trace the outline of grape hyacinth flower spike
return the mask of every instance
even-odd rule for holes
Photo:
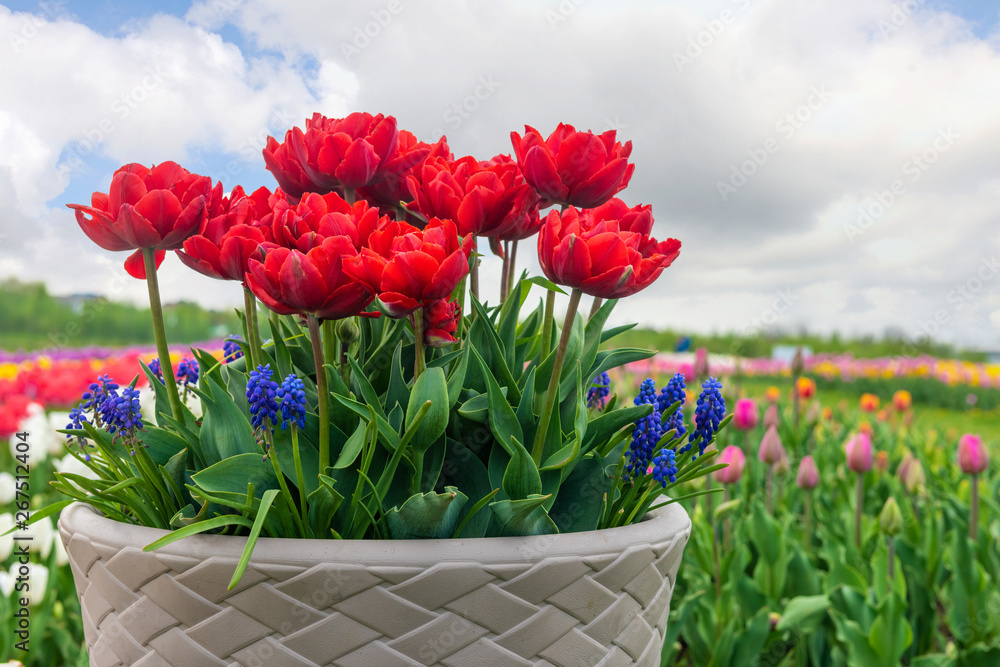
[[[305,410],[306,402],[303,381],[294,374],[289,374],[282,382],[276,393],[277,397],[281,399],[280,406],[282,419],[281,428],[286,430],[290,422],[297,425],[300,429],[305,427]]]
[[[75,407],[70,412],[69,417],[70,421],[65,428],[70,429],[83,430],[83,423],[90,423],[82,407]],[[93,447],[95,445],[88,443],[87,439],[81,436],[75,436],[68,434],[66,436],[68,440],[75,440],[78,447],[85,461],[90,461],[90,454],[83,448],[87,446]]]
[[[678,470],[676,463],[676,453],[671,449],[665,448],[660,451],[659,455],[653,458],[652,465],[652,474],[655,480],[660,483],[664,489],[668,483],[675,483]]]
[[[721,422],[725,416],[725,402],[720,392],[722,385],[718,378],[711,377],[702,384],[703,390],[698,399],[694,417],[697,434],[700,438],[699,445],[699,455],[704,453],[705,448],[712,440],[719,429]]]
[[[236,340],[241,340],[242,342],[242,336],[237,334],[229,337],[234,340],[227,340],[223,343],[224,363],[230,363],[244,356],[243,350],[240,344]]]
[[[151,373],[158,379],[161,384],[165,383],[159,358],[154,358],[149,362],[148,367]]]
[[[606,370],[593,379],[587,394],[587,404],[588,408],[603,410],[610,392],[610,378]]]
[[[109,412],[108,427],[108,432],[114,434],[116,439],[129,448],[131,455],[136,455],[137,446],[144,444],[138,439],[138,431],[145,430],[140,410],[139,391],[133,386],[128,386],[123,389],[120,396],[115,396],[113,412]]]
[[[680,404],[673,414],[669,415],[662,424],[664,434],[672,429],[676,431],[675,438],[683,438],[687,433],[684,423],[684,413],[683,408],[686,397],[684,373],[676,373],[661,390],[657,398],[657,409],[661,414],[679,400]],[[679,449],[678,453],[684,453],[692,446],[687,443]]]
[[[251,371],[247,385],[246,395],[254,431],[259,434],[273,432],[273,424],[277,422],[277,414],[279,407],[275,399],[279,387],[278,383],[272,380],[273,372],[269,364],[262,366],[258,365],[256,369]]]
[[[653,451],[662,436],[663,431],[659,412],[655,409],[651,414],[636,421],[634,426],[631,445],[626,453],[629,461],[625,467],[624,476],[627,481],[634,476],[641,476],[645,474],[653,455]],[[656,405],[656,394],[655,383],[650,377],[642,382],[639,393],[634,400],[635,405]]]

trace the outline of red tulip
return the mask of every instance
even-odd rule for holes
[[[448,297],[468,271],[468,262],[472,246],[472,236],[468,235],[460,242],[455,222],[432,218],[423,231],[403,222],[389,222],[370,235],[368,247],[362,248],[358,256],[345,259],[345,270],[357,280],[376,292],[392,317],[404,317],[436,300]]]
[[[539,232],[543,223],[539,210],[541,202],[537,202],[511,226],[495,237],[499,241],[519,241],[533,236]]]
[[[398,131],[395,117],[357,112],[342,119],[331,119],[316,113],[306,121],[306,129],[293,128],[286,133],[284,145],[270,139],[264,153],[266,167],[289,194],[297,198],[307,191],[326,193],[337,190],[354,189],[374,183],[384,178],[386,168],[398,173],[416,164],[428,154],[429,148],[420,147],[409,151],[403,156],[397,156]]]
[[[438,299],[425,306],[423,311],[424,321],[424,339],[427,346],[437,348],[445,347],[458,342],[453,334],[457,331],[458,323],[461,318],[461,309],[458,303],[449,299]]]
[[[454,161],[438,158],[427,159],[414,174],[408,177],[408,186],[414,201],[410,208],[419,212],[428,218],[435,217],[456,221],[460,235],[495,236],[514,226],[537,202],[537,197],[530,186],[521,179],[517,166],[508,156],[498,156],[489,162],[480,162],[469,155]]]
[[[382,179],[357,190],[357,196],[366,200],[373,206],[391,211],[400,206],[401,202],[410,203],[413,199],[410,192],[407,180],[409,176],[417,174],[423,162],[428,158],[439,157],[449,160],[453,160],[453,155],[444,136],[432,145],[418,140],[412,133],[405,130],[399,130],[398,134],[397,157],[386,164],[382,171]]]
[[[146,277],[141,250],[145,248],[155,248],[157,268],[164,257],[164,251],[179,249],[185,239],[198,231],[206,218],[206,210],[212,190],[210,178],[188,172],[174,162],[165,162],[150,168],[134,163],[125,165],[116,171],[107,194],[99,192],[93,193],[91,206],[73,204],[67,205],[76,211],[77,222],[90,239],[104,249],[113,251],[136,250],[126,261],[125,266],[131,276],[142,279]]]
[[[276,244],[306,252],[317,243],[316,237],[348,236],[357,250],[367,244],[369,236],[381,225],[389,221],[387,216],[379,217],[378,209],[369,207],[367,201],[361,200],[352,205],[335,193],[324,194],[308,193],[295,205],[286,201],[278,201],[274,206],[271,224],[271,234]]]
[[[258,254],[250,258],[246,282],[248,289],[270,309],[280,314],[313,314],[320,320],[339,319],[361,314],[374,298],[368,287],[355,280],[343,270],[344,263],[358,253],[348,236],[314,237],[315,245],[304,252],[267,243],[261,244],[263,261]]]
[[[550,203],[566,204],[586,208],[599,206],[628,185],[634,168],[627,160],[632,150],[631,142],[616,143],[616,132],[612,130],[599,135],[589,132],[578,132],[571,126],[560,123],[556,130],[545,140],[536,129],[526,125],[524,138],[512,131],[511,137],[517,159],[527,181]]]
[[[237,186],[229,196],[214,206],[201,233],[184,240],[183,249],[175,251],[179,258],[187,266],[207,276],[220,279],[244,281],[250,256],[258,250],[260,244],[271,239],[270,228],[264,224],[271,216],[271,205],[282,197],[280,189],[274,195],[266,188],[262,187],[249,196],[245,195],[242,187]]]
[[[546,277],[557,283],[576,288],[589,295],[604,298],[618,298],[631,295],[650,285],[679,254],[681,243],[675,239],[658,242],[644,232],[623,230],[619,220],[609,218],[595,219],[593,210],[579,211],[572,206],[561,212],[552,210],[546,218],[538,239],[539,260]],[[627,222],[641,228],[638,217],[629,217]],[[644,215],[642,206],[630,210]]]

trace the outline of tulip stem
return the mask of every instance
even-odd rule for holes
[[[712,532],[713,554],[713,571],[715,583],[716,603],[721,599],[721,572],[719,560],[719,543],[717,526],[709,514],[708,519]]]
[[[480,295],[479,276],[479,260],[478,256],[473,255],[471,259],[470,278],[470,293],[478,300]]]
[[[767,468],[766,491],[766,510],[768,514],[773,515],[773,495],[774,477],[772,464],[765,464],[769,467]]]
[[[855,514],[854,537],[855,544],[860,552],[861,546],[861,535],[862,537],[861,524],[864,495],[864,479],[862,474],[858,473],[856,484],[856,501]]]
[[[343,198],[348,204],[353,205],[356,201],[356,196],[354,188],[344,188],[344,196]]]
[[[500,289],[500,303],[503,304],[507,296],[509,287],[508,280],[510,253],[510,241],[503,241],[503,254]]]
[[[548,429],[551,421],[552,413],[557,402],[560,385],[560,379],[569,339],[582,295],[581,290],[577,288],[572,291],[552,370],[548,387],[544,399],[539,425],[535,435],[532,451],[532,457],[537,466],[541,464]],[[554,296],[553,291],[549,294]]]
[[[554,320],[555,291],[549,290],[546,296],[544,315],[543,319],[542,342],[542,350],[540,359],[543,361],[549,353],[551,349]]]
[[[244,288],[244,305],[247,330],[249,351],[248,355],[250,362],[248,371],[254,369],[260,364],[262,353],[260,342],[256,309],[256,299],[252,292],[248,289]]]
[[[976,542],[978,536],[979,495],[978,482],[979,475],[974,473],[971,477],[971,492],[969,530],[969,537]]]
[[[295,504],[288,487],[284,475],[281,470],[277,454],[274,448],[273,441],[273,435],[265,420],[265,439],[268,449],[266,457],[270,459],[281,490],[289,506],[290,512],[299,529],[299,534],[303,537],[307,537],[305,530],[305,526],[304,519],[299,517],[295,511]]]
[[[164,321],[158,286],[157,271],[155,259],[155,250],[151,248],[142,248],[153,327],[154,337],[168,399],[174,419],[183,425],[185,421],[165,334]]]
[[[320,325],[316,316],[310,312],[307,316],[307,324],[315,361],[318,399],[319,432],[318,436],[319,460],[319,473],[324,474],[329,464],[330,457],[329,446],[329,395],[320,330]]]
[[[723,549],[728,553],[731,547],[731,524],[729,516],[726,516],[723,521]],[[728,485],[724,486],[723,503],[729,503],[730,498]]]
[[[887,571],[890,582],[894,581],[895,576],[894,572],[895,548],[895,543],[893,535],[887,535],[888,549],[888,571]]]
[[[807,551],[810,549],[812,540],[811,538],[812,526],[812,495],[811,491],[807,490],[804,500],[804,545]]]
[[[516,274],[516,260],[518,244],[518,240],[511,241],[510,248],[508,270],[508,274],[504,276],[504,279],[507,283],[507,294],[509,295],[513,290]]]
[[[599,297],[595,297],[592,305],[588,320],[593,318],[599,310],[603,304],[603,298]]]
[[[424,328],[422,308],[418,308],[411,316],[411,322],[413,327],[415,348],[414,349],[415,356],[414,365],[414,382],[420,376],[425,369]]]
[[[323,352],[324,360],[332,364],[335,363],[336,356],[337,339],[335,326],[336,322],[333,320],[323,320],[321,327],[321,331],[323,346]]]

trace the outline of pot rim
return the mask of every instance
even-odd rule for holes
[[[640,523],[608,529],[541,536],[398,540],[352,540],[277,538],[260,537],[250,561],[277,562],[288,565],[306,565],[318,562],[340,562],[373,566],[406,564],[413,567],[430,566],[443,562],[468,561],[531,562],[556,556],[582,556],[624,551],[637,544],[661,542],[671,535],[691,532],[691,520],[681,504],[673,503],[648,514]],[[128,524],[109,519],[87,504],[75,502],[61,511],[58,526],[66,542],[77,534],[93,542],[140,549],[173,531]],[[165,546],[151,553],[193,558],[228,557],[239,560],[247,540],[246,536],[192,535]]]

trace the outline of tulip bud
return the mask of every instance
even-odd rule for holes
[[[901,461],[896,470],[896,476],[901,482],[905,482],[909,470],[915,459],[910,451],[906,450]]]
[[[890,537],[894,537],[900,533],[902,529],[902,515],[899,506],[894,497],[889,496],[879,516],[880,527],[883,533]]]
[[[358,327],[353,318],[346,318],[338,321],[336,332],[337,336],[341,343],[345,344],[349,344],[357,340],[360,332]],[[331,364],[333,360],[326,360]]]
[[[752,399],[744,398],[738,400],[734,406],[733,415],[733,424],[735,428],[741,431],[746,431],[754,429],[757,425],[759,420],[759,413],[757,403]]]
[[[912,401],[912,396],[907,390],[899,390],[894,393],[892,400],[894,408],[899,412],[905,412],[911,407]]]
[[[818,402],[813,402],[807,414],[807,421],[810,423],[815,423],[819,421],[821,414],[821,408]]]
[[[799,398],[807,400],[813,397],[816,392],[816,386],[815,381],[810,378],[803,377],[799,377],[796,383],[795,391],[798,393]]]
[[[880,403],[878,396],[870,393],[866,393],[861,396],[859,403],[861,410],[865,412],[874,413],[879,409]]]
[[[881,473],[883,473],[887,470],[889,463],[888,453],[884,451],[879,451],[875,458],[874,465],[877,470]]]
[[[859,474],[867,472],[872,468],[873,462],[872,442],[866,433],[861,432],[849,440],[845,446],[845,450],[848,468],[852,471]]]
[[[812,490],[818,485],[819,479],[819,473],[815,461],[811,455],[806,455],[801,461],[796,480],[797,486],[802,489],[807,490]]]
[[[777,612],[770,612],[769,615],[770,631],[775,631],[778,625],[782,621],[782,616]]]
[[[760,446],[758,456],[759,460],[769,465],[773,465],[780,460],[783,448],[776,426],[771,425],[766,431]]]
[[[903,485],[907,492],[912,495],[923,495],[926,489],[926,476],[922,465],[920,461],[916,459],[912,459],[906,471],[905,477],[902,478]]]
[[[764,419],[764,425],[765,429],[778,426],[779,422],[779,414],[777,405],[772,403],[765,412]]]
[[[874,435],[874,429],[871,424],[867,421],[860,421],[858,428],[859,432],[864,433],[871,437]]]
[[[741,448],[736,446],[730,445],[725,448],[718,459],[718,463],[723,464],[728,464],[727,467],[717,470],[713,473],[713,477],[716,481],[727,485],[737,483],[741,478],[744,466],[745,456]]]
[[[765,397],[771,404],[775,403],[779,400],[780,396],[780,391],[776,386],[771,386],[766,389],[765,393]]]
[[[823,407],[821,413],[824,420],[828,421],[832,419],[833,415],[833,411],[831,407]]]
[[[985,471],[989,465],[989,455],[988,451],[984,445],[980,435],[967,433],[962,435],[959,441],[958,452],[958,459],[959,465],[963,473],[971,475],[978,475]]]

